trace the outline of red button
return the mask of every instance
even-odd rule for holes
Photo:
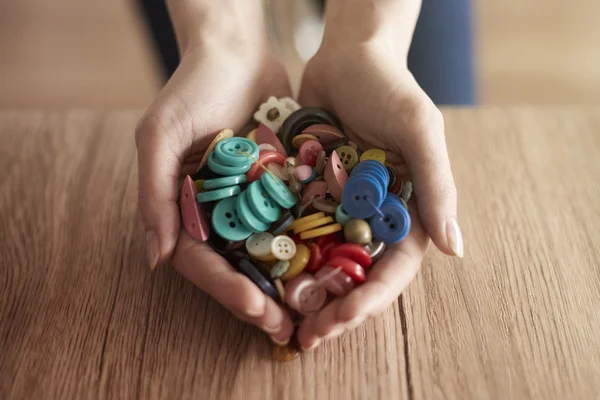
[[[343,272],[351,278],[356,284],[360,284],[366,281],[365,271],[361,265],[355,262],[350,259],[343,257],[334,257],[323,265],[328,266],[334,268],[341,267]]]
[[[367,269],[371,266],[372,262],[371,257],[369,253],[364,247],[357,244],[347,243],[335,248],[330,252],[329,256],[330,258],[337,257],[343,257],[348,258],[360,264],[363,268]]]
[[[343,133],[336,128],[332,126],[324,124],[316,124],[312,125],[303,131],[302,133],[309,134],[313,135],[317,137],[320,143],[325,144],[332,142],[339,139],[344,138]]]
[[[325,169],[324,178],[328,185],[328,189],[331,194],[338,203],[342,203],[342,195],[343,189],[348,179],[348,175],[341,162],[337,153],[338,152],[333,151],[330,156]]]
[[[278,153],[282,154],[285,157],[287,157],[287,154],[282,144],[278,138],[272,130],[263,124],[259,124],[258,129],[257,127],[256,142],[259,145],[265,143],[271,144],[276,148]]]
[[[276,163],[283,166],[285,161],[285,157],[281,154],[277,152],[265,151],[260,153],[258,158],[258,162],[254,162],[250,168],[246,173],[247,181],[252,182],[258,180],[265,171],[260,164],[266,167],[270,163]]]
[[[301,145],[299,149],[299,156],[302,162],[307,165],[314,166],[316,165],[317,157],[319,152],[323,149],[322,145],[318,142],[314,140],[308,140]]]
[[[310,257],[309,262],[305,268],[307,272],[313,273],[319,270],[323,259],[320,247],[315,243],[309,243],[308,247],[310,251]]]
[[[337,242],[339,243],[341,239],[341,236],[339,232],[334,233],[330,234],[324,236],[318,237],[315,242],[322,250],[324,248],[323,247],[329,243],[333,242]]]
[[[196,197],[198,191],[191,177],[188,175],[185,179],[182,188],[180,199],[180,208],[184,227],[189,236],[198,241],[204,242],[208,239],[210,232],[210,225],[207,216],[202,207],[202,205],[196,202]]]
[[[330,255],[332,250],[341,245],[342,243],[336,240],[333,241],[328,243],[321,247],[321,250],[323,257],[324,260],[328,260],[332,258],[331,257]]]

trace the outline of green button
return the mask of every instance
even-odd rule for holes
[[[274,202],[265,189],[260,181],[255,181],[248,186],[247,192],[247,200],[251,210],[260,220],[266,223],[272,223],[278,220],[281,214],[281,210],[278,204]]]
[[[339,205],[336,210],[335,218],[338,223],[343,226],[349,221],[353,218],[352,217],[346,213],[343,209],[342,205]]]
[[[268,193],[273,199],[276,202],[282,207],[288,209],[294,206],[298,200],[298,199],[288,188],[281,179],[277,177],[270,173],[263,173],[260,180],[264,187]]]
[[[269,224],[262,221],[253,213],[248,203],[247,199],[248,191],[244,191],[239,195],[237,196],[236,205],[237,214],[245,227],[253,232],[263,232],[269,229]]]
[[[237,195],[241,192],[240,186],[233,186],[210,191],[198,193],[196,197],[197,201],[200,203],[210,202],[223,199]]]
[[[238,185],[247,181],[246,175],[242,174],[240,175],[228,176],[220,178],[205,180],[203,188],[211,190],[231,186]]]
[[[258,145],[249,139],[237,137],[233,137],[220,141],[217,145],[214,152],[218,161],[225,165],[232,166],[242,166],[251,163],[258,159],[259,153]]]
[[[212,224],[215,232],[221,237],[226,240],[233,241],[240,241],[245,239],[253,233],[245,227],[240,219],[236,210],[236,197],[230,197],[220,201],[213,210],[212,215]]]
[[[247,157],[247,164],[239,166],[232,166],[226,165],[220,162],[215,156],[215,152],[213,152],[209,155],[208,162],[208,166],[210,170],[218,174],[226,176],[230,176],[244,174],[249,170],[252,164],[251,160]]]

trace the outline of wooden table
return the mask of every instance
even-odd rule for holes
[[[136,211],[136,163],[133,130],[140,112],[0,113],[0,377],[0,399],[134,398],[259,399],[595,399],[600,393],[600,109],[502,109],[488,108],[479,110],[444,110],[449,146],[459,194],[461,224],[465,237],[465,259],[450,259],[431,249],[416,280],[396,304],[354,331],[288,364],[271,361],[269,340],[255,328],[240,323],[223,308],[167,267],[151,273],[145,262],[143,237]]]

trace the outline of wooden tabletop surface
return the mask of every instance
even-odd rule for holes
[[[235,399],[590,399],[600,398],[600,145],[600,109],[562,108],[444,109],[448,143],[459,193],[459,216],[465,239],[465,259],[450,259],[431,248],[414,283],[387,311],[337,340],[331,341],[287,364],[271,361],[269,340],[255,328],[241,323],[169,267],[150,272],[145,262],[143,237],[136,207],[137,172],[133,130],[141,112],[0,112],[0,399],[164,398]]]

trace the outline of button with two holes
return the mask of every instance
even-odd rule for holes
[[[407,210],[404,206],[400,198],[393,194],[388,193],[379,210],[381,214],[377,213],[370,218],[369,222],[374,238],[386,244],[394,244],[399,242],[407,236],[410,230],[411,223],[410,216]]]
[[[252,213],[259,219],[265,223],[270,224],[278,220],[281,215],[281,208],[273,200],[271,196],[264,187],[261,181],[255,181],[249,185],[246,191],[247,193],[247,202]]]

